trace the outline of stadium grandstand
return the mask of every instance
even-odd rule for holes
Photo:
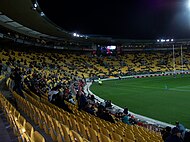
[[[76,33],[71,33],[59,27],[47,18],[35,0],[1,0],[0,3],[0,141],[11,142],[117,142],[164,142],[169,135],[179,136],[182,142],[190,142],[190,119],[188,98],[189,92],[190,50],[190,39],[169,39],[147,40],[137,40],[117,39],[108,37],[80,35]],[[176,105],[177,109],[169,105],[164,101],[176,97],[176,100],[172,99],[171,105]],[[121,98],[130,90],[134,90],[129,95],[135,98]],[[145,111],[147,104],[151,111]],[[142,100],[139,99],[139,94],[142,94]],[[146,99],[146,94],[152,94]],[[136,101],[138,104],[145,103],[140,106],[136,105]],[[158,106],[162,109],[157,110]],[[154,103],[155,100],[159,102]]]

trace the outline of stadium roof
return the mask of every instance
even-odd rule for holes
[[[105,37],[88,37],[88,41],[86,35],[85,37],[83,36],[79,38],[73,37],[73,33],[70,33],[66,31],[62,28],[58,26],[46,17],[44,13],[43,12],[38,5],[35,9],[34,5],[37,2],[34,0],[1,0],[0,3],[0,25],[23,34],[34,37],[41,38],[53,39],[62,40],[66,40],[80,42],[87,42],[92,43],[97,42],[106,43],[111,41],[112,39]]]
[[[39,6],[35,7],[36,1],[34,0],[1,0],[0,3],[0,25],[1,25],[10,29],[16,31],[20,33],[34,37],[43,38],[43,37],[49,39],[66,40],[83,42],[98,43],[113,43],[126,44],[135,43],[139,44],[148,43],[154,43],[157,41],[149,40],[134,40],[118,39],[114,39],[110,37],[92,36],[88,36],[88,41],[86,36],[79,38],[73,37],[72,33],[70,33],[57,25],[47,18]]]
[[[11,29],[24,34],[36,37],[58,38],[62,39],[63,38],[68,38],[72,36],[68,34],[68,33],[61,28],[57,26],[46,18],[47,17],[43,16],[43,12],[38,9],[35,10],[33,7],[33,4],[31,0],[1,0],[0,3],[0,24]]]

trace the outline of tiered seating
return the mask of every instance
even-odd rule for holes
[[[79,141],[134,141],[146,141],[157,142],[162,141],[160,134],[155,133],[148,130],[144,128],[137,126],[130,126],[120,122],[115,124],[102,120],[85,112],[78,111],[77,107],[66,102],[69,106],[73,110],[74,114],[71,114],[51,104],[47,100],[47,96],[43,96],[41,98],[32,92],[25,86],[27,93],[25,91],[26,101],[14,92],[13,93],[20,105],[19,108],[24,112],[42,129],[51,136],[54,141],[64,141],[63,138],[69,141],[73,141],[75,138]],[[137,54],[131,53],[126,56],[120,56],[113,59],[108,57],[104,58],[105,65],[99,64],[96,57],[92,58],[86,55],[78,56],[74,54],[63,54],[63,55],[55,53],[45,53],[43,54],[39,53],[35,53],[29,54],[15,51],[13,55],[9,53],[10,57],[18,59],[22,65],[29,67],[31,63],[36,62],[39,64],[45,64],[45,68],[40,68],[37,66],[32,66],[32,72],[35,70],[44,74],[48,77],[52,74],[57,74],[60,78],[62,73],[58,72],[59,68],[49,68],[48,64],[53,64],[59,66],[68,73],[63,75],[63,77],[69,76],[70,80],[72,75],[80,77],[84,76],[88,78],[90,73],[97,75],[99,74],[108,75],[109,71],[113,74],[118,74],[121,70],[123,73],[127,73],[129,69],[137,72],[146,71],[154,71],[152,72],[172,70],[172,62],[168,59],[167,69],[165,65],[159,65],[161,57],[166,55],[162,53],[145,55],[145,53],[141,54]],[[122,67],[119,62],[121,60],[127,65]],[[21,117],[20,123],[24,125],[24,119]],[[3,57],[7,57],[6,53],[7,52],[3,51],[4,54],[1,53]],[[4,58],[3,64],[10,58]],[[107,65],[114,68],[108,70]],[[189,58],[188,54],[183,57]],[[165,57],[172,59],[169,55]],[[179,62],[178,58],[175,59]],[[55,60],[60,59],[57,61]]]
[[[34,129],[30,123],[26,121],[26,120],[16,109],[1,93],[0,95],[0,105],[2,109],[3,109],[8,121],[14,132],[14,133],[18,138],[19,142],[25,141],[34,142],[45,142],[45,140],[43,136],[37,131],[34,131]]]
[[[18,51],[11,51],[7,52],[3,50],[0,53],[3,63],[4,64],[11,59],[14,59],[14,62],[19,62],[23,66],[30,67],[34,70],[42,70],[40,69],[49,70],[54,70],[58,69],[66,73],[67,77],[73,76],[82,78],[84,74],[84,78],[92,77],[92,75],[99,76],[99,75],[106,76],[110,76],[115,75],[122,71],[122,73],[126,74],[131,71],[135,73],[135,72],[140,73],[147,72],[158,72],[173,71],[173,57],[172,52],[145,53],[127,53],[127,55],[120,55],[116,57],[92,57],[89,55],[82,55],[66,53],[62,54],[54,53],[38,53],[34,52],[30,53]],[[176,70],[182,70],[181,61],[180,51],[175,51],[176,63]],[[185,51],[183,51],[183,60],[188,62],[182,67],[184,70],[188,70],[190,55]],[[167,64],[160,64],[163,59]],[[125,65],[122,66],[120,63],[121,60]],[[52,66],[56,66],[58,68],[50,67]]]
[[[45,105],[38,102],[34,99],[28,95],[25,94],[27,99],[27,100],[31,100],[29,101],[27,101],[14,92],[13,93],[14,97],[15,97],[20,105],[19,104],[19,108],[29,116],[35,123],[37,125],[47,133],[45,134],[49,134],[52,137],[53,141],[61,141],[66,142],[64,141],[71,142],[75,141],[75,139],[83,141],[82,137],[79,135],[73,134],[74,132],[69,130],[69,127],[58,121],[60,121],[64,120],[65,124],[69,124],[69,120],[63,119],[65,117],[65,113],[67,112],[62,111],[59,109],[61,113],[60,112],[58,116],[58,111],[56,111],[50,107]],[[35,102],[35,106],[34,104]],[[33,103],[30,103],[31,102]]]
[[[69,113],[53,105],[46,101],[44,104],[37,99],[35,99],[26,93],[25,92],[26,100],[21,97],[14,92],[13,91],[14,97],[18,100],[19,108],[25,112],[36,124],[48,134],[51,136],[54,141],[64,141],[65,138],[67,142],[72,141],[76,139],[79,141],[107,142],[112,141],[122,141],[126,142],[131,141],[142,141],[143,138],[145,142],[146,141],[157,142],[162,142],[160,134],[154,133],[156,132],[151,132],[146,129],[136,126],[130,126],[125,124],[121,122],[119,123],[113,124],[91,115],[85,112],[78,111],[77,107],[71,104],[67,103],[72,110],[73,110],[74,114]]]
[[[121,128],[123,133],[128,133],[128,127],[116,124],[112,124],[83,112],[78,111],[76,107],[72,105],[68,104],[73,111],[75,115],[66,112],[58,108],[51,104],[47,100],[47,96],[42,96],[41,100],[38,96],[31,92],[29,96],[26,92],[25,95],[27,96],[27,100],[34,105],[35,111],[39,113],[39,118],[45,122],[45,116],[51,117],[52,121],[54,120],[56,115],[56,121],[58,121],[62,119],[61,124],[68,126],[69,131],[74,130],[84,139],[90,140],[91,137],[89,128],[90,128],[96,131],[98,139],[102,139],[106,137],[101,135],[102,132],[105,135],[111,140],[121,137],[121,139],[127,138],[133,140],[137,140],[140,134],[142,136],[144,135],[143,131],[142,133],[135,134],[135,131],[129,129],[133,135],[133,137],[128,136],[124,135],[116,130]],[[95,73],[99,73],[108,74],[108,69],[104,66],[97,63],[97,58],[89,58],[87,55],[79,56],[67,54],[62,55],[58,54],[53,54],[51,55],[47,53],[43,55],[40,53],[33,53],[30,55],[26,53],[26,54],[19,52],[15,52],[15,56],[11,55],[12,57],[16,57],[16,59],[21,60],[21,57],[23,60],[27,60],[27,67],[29,66],[28,62],[38,61],[36,62],[41,63],[45,61],[41,58],[45,58],[47,61],[45,62],[50,64],[54,63],[54,59],[57,59],[53,56],[56,55],[59,60],[58,65],[62,66],[66,69],[69,69],[68,73],[71,74],[76,72],[75,68],[80,69],[77,74],[80,78],[84,72],[88,72],[85,75],[86,78],[90,72]],[[112,69],[115,74],[120,70],[127,72],[129,66],[130,67],[136,68],[135,65],[138,67],[137,71],[146,70],[146,66],[141,64],[139,58],[143,57],[146,63],[150,64],[153,69],[156,68],[155,71],[161,70],[161,68],[156,66],[159,61],[158,58],[152,62],[148,61],[158,56],[162,56],[153,54],[146,58],[146,54],[140,55],[128,54],[127,56],[123,56],[119,57],[128,65],[119,69],[119,62],[116,58],[112,61],[109,57],[105,58],[105,62],[106,62],[110,65],[116,66],[116,70]],[[52,73],[56,73],[60,75],[57,71],[57,69],[53,69],[51,72],[45,69],[41,70],[40,68],[36,68],[34,67],[37,71],[41,72],[47,76]],[[48,129],[41,123],[39,123],[39,120],[33,119],[37,124],[48,133],[49,133],[51,127],[49,125]],[[88,68],[83,68],[86,66],[82,66],[86,62],[91,66]],[[52,132],[52,137],[54,140],[56,139]],[[71,64],[74,64],[74,68],[71,68]],[[97,65],[98,70],[93,68]],[[55,131],[53,125],[52,127],[52,131]],[[42,112],[47,114],[40,115]],[[67,60],[63,63],[65,57]],[[24,65],[24,61],[20,63]],[[77,123],[74,125],[70,124],[72,123]],[[36,59],[37,55],[40,58]],[[36,108],[41,109],[37,111]],[[28,114],[29,112],[25,110],[22,110],[27,112]],[[68,116],[64,119],[62,118],[66,116]],[[147,132],[150,137],[152,136]],[[66,114],[63,116],[60,114]],[[25,87],[28,91],[30,90]],[[153,138],[148,138],[151,140]],[[84,128],[84,132],[82,128]]]
[[[129,126],[123,123],[119,123],[113,124],[95,117],[89,114],[84,112],[78,111],[77,107],[68,103],[69,107],[73,110],[74,114],[71,114],[55,106],[48,102],[46,96],[41,98],[33,93],[31,91],[29,96],[25,91],[26,100],[25,100],[15,93],[13,93],[20,105],[18,107],[24,112],[42,129],[51,136],[54,141],[63,141],[62,137],[71,141],[75,138],[81,141],[91,141],[92,139],[96,141],[141,141],[161,141],[161,135],[143,128],[136,126]],[[57,57],[60,58],[60,62],[58,62],[61,66],[62,57],[66,58],[67,56],[68,60],[62,63],[66,69],[69,69],[70,73],[75,72],[76,68],[80,69],[78,75],[81,76],[84,71],[89,70],[95,73],[99,73],[92,68],[97,64],[96,62],[96,58],[90,59],[86,56],[79,56],[73,55],[69,58],[70,54],[60,55],[58,53]],[[123,56],[122,60],[128,65],[122,68],[125,72],[129,66],[139,65],[139,71],[147,67],[140,64],[139,61],[133,64],[133,60],[137,57],[133,54],[129,54],[128,56]],[[23,60],[34,61],[30,58],[36,58],[37,55],[41,58],[49,58],[50,54],[45,55],[39,54],[41,53],[28,55],[26,54],[24,55],[21,53]],[[42,70],[38,68],[34,68],[38,71],[40,71],[47,76],[53,72],[58,74],[57,69],[51,70],[46,69]],[[82,64],[79,64],[78,61],[84,63],[84,61],[89,61],[87,62],[93,66],[88,68],[90,69],[85,69],[81,68]],[[105,74],[107,74],[107,68],[98,64],[99,69]],[[119,61],[115,60],[113,61],[108,58],[108,63],[112,64],[119,66]],[[52,63],[54,59],[48,59],[46,63]],[[154,62],[150,62],[149,64],[154,65],[159,61],[155,60]],[[67,64],[71,64],[74,63],[75,67],[73,69]],[[141,55],[138,55],[138,58],[141,58]],[[38,60],[40,64],[43,61]],[[143,55],[143,59],[147,56]],[[148,62],[148,57],[145,62]],[[152,57],[156,57],[153,54]],[[8,79],[8,85],[10,83]],[[115,73],[120,70],[118,69]],[[157,68],[161,69],[160,67]]]

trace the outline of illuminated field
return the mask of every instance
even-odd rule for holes
[[[173,76],[155,77],[123,80],[119,80],[103,81],[103,86],[99,86],[96,82],[90,87],[91,91],[100,97],[104,99],[112,100],[113,103],[119,106],[123,107],[127,106],[132,112],[158,120],[169,123],[174,124],[178,120],[187,127],[190,128],[190,89],[190,76],[186,75],[183,77],[180,75],[175,78]]]

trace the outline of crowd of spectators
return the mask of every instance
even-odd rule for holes
[[[182,124],[177,121],[176,122],[176,126],[172,128],[168,126],[164,129],[161,131],[163,140],[165,141],[163,142],[190,142],[190,132],[186,130],[186,129]]]
[[[67,81],[67,84],[59,81],[54,78],[56,78],[55,74],[51,74],[50,72],[49,76],[44,76],[44,74],[43,73],[33,72],[30,70],[25,69],[17,67],[16,67],[11,74],[10,77],[13,81],[14,82],[13,86],[13,90],[23,97],[24,97],[23,91],[24,89],[24,84],[34,93],[40,97],[42,97],[42,95],[48,94],[47,98],[49,102],[71,113],[73,112],[65,102],[66,101],[78,106],[78,110],[83,111],[85,111],[92,115],[96,116],[109,122],[114,123],[118,121],[121,121],[127,124],[131,125],[138,124],[138,122],[134,117],[129,114],[128,113],[128,108],[124,109],[124,112],[111,112],[110,109],[112,109],[112,105],[111,100],[105,100],[104,102],[100,102],[96,100],[93,94],[85,94],[83,88],[85,85],[85,81],[81,79],[79,80],[75,80],[72,82]],[[52,81],[52,80],[56,80],[57,81]],[[71,92],[73,91],[74,93]]]

